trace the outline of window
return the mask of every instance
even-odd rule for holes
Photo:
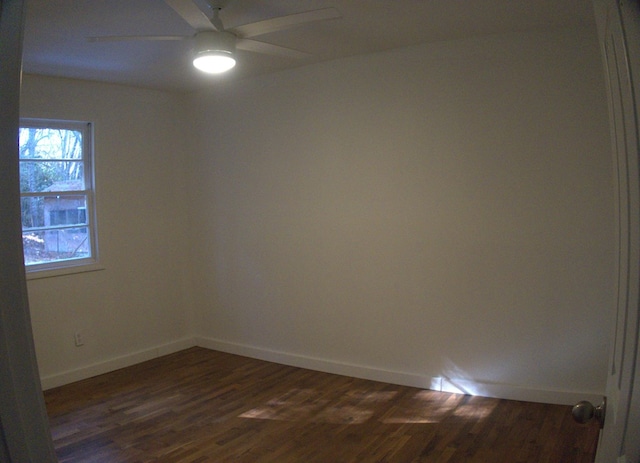
[[[28,271],[60,269],[95,263],[97,255],[92,160],[91,123],[82,122],[22,119],[19,134],[20,183],[21,197],[22,231],[25,264]]]

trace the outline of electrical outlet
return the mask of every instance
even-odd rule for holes
[[[75,346],[78,347],[84,345],[84,337],[82,332],[81,331],[77,331],[76,333],[75,331],[74,338]]]

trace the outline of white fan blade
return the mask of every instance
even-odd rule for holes
[[[249,38],[281,30],[303,24],[323,20],[339,18],[343,15],[335,8],[330,7],[321,9],[308,11],[269,19],[231,28],[230,30],[236,35],[243,38]]]
[[[206,30],[216,30],[209,18],[192,0],[165,0],[166,3],[173,9],[193,28],[199,31]]]
[[[296,59],[303,59],[312,56],[311,54],[288,48],[262,42],[246,39],[242,39],[238,38],[236,41],[236,48],[248,51],[265,54],[281,56]]]
[[[96,37],[87,37],[88,42],[103,42],[126,41],[131,41],[135,40],[146,41],[163,41],[182,40],[191,38],[191,36],[100,36]]]

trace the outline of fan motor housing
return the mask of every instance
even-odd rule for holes
[[[231,55],[235,54],[235,41],[236,39],[234,35],[228,32],[208,31],[201,31],[196,34],[196,45],[195,54],[198,55],[205,53],[219,52]]]

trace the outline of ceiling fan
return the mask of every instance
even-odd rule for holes
[[[296,59],[301,59],[312,56],[308,53],[293,49],[250,39],[254,37],[308,23],[342,17],[340,12],[333,7],[311,10],[284,16],[271,18],[226,29],[220,17],[220,12],[231,0],[164,0],[167,4],[181,16],[197,32],[191,36],[162,35],[158,36],[110,36],[88,37],[89,42],[98,42],[132,40],[194,40],[195,46],[193,63],[196,68],[209,73],[222,73],[235,66],[235,50],[239,49],[253,52],[280,56]]]

